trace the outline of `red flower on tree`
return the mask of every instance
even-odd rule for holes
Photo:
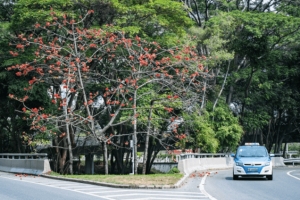
[[[38,113],[39,109],[35,108],[34,108],[30,110],[32,111],[32,112],[36,114]]]

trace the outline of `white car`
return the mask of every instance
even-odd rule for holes
[[[237,180],[239,177],[260,176],[266,177],[269,180],[273,180],[273,174],[271,157],[275,155],[273,154],[269,154],[267,150],[264,146],[261,146],[257,143],[247,143],[243,146],[239,146],[237,150],[236,154],[232,154],[232,157],[234,157],[233,178],[233,180]]]

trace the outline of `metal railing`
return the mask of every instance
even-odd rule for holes
[[[4,159],[47,159],[47,153],[39,153],[35,154],[25,153],[1,153],[0,156],[0,160],[1,158]]]
[[[294,167],[295,163],[300,164],[300,158],[291,158],[289,159],[285,159],[282,161],[286,164],[292,164]]]
[[[187,154],[181,154],[176,156],[180,159],[199,158],[215,158],[228,157],[232,157],[230,156],[234,153],[185,153]],[[282,157],[282,154],[274,154],[274,157]]]
[[[178,155],[178,157],[180,160],[192,158],[214,158],[227,157],[231,157],[231,153],[189,153],[185,154],[182,154]]]

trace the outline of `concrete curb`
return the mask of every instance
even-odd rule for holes
[[[174,186],[174,188],[180,188],[184,183],[189,176],[189,174],[185,174],[183,178],[178,181]]]
[[[57,176],[53,176],[45,174],[41,174],[40,176],[43,177],[53,179],[69,181],[73,182],[84,183],[102,186],[117,188],[121,188],[138,189],[174,189],[182,187],[193,172],[194,173],[201,171],[218,170],[227,169],[229,168],[216,168],[212,169],[206,168],[208,169],[203,169],[194,171],[189,174],[185,174],[176,184],[172,185],[129,185],[117,184],[101,182],[91,181],[78,179],[59,177]]]
[[[101,182],[91,181],[78,179],[68,178],[59,177],[55,176],[51,176],[46,174],[41,174],[43,175],[39,175],[42,177],[59,180],[71,181],[72,182],[85,183],[95,185],[110,187],[117,188],[121,188],[140,189],[173,189],[178,188],[182,186],[184,181],[188,178],[188,175],[186,175],[174,185],[129,185],[117,184]]]

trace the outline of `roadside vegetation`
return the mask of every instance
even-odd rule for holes
[[[153,186],[170,185],[172,186],[179,182],[183,177],[184,175],[176,168],[178,167],[173,167],[169,172],[165,173],[159,172],[161,171],[151,170],[151,174],[143,175],[139,174],[131,175],[108,175],[98,174],[88,175],[84,174],[80,175],[62,175],[58,173],[54,172],[50,171],[52,172],[47,173],[47,175],[55,177],[66,178],[68,178],[80,180],[84,180],[96,182],[107,183],[124,185],[139,186],[148,186],[152,185]]]
[[[151,185],[155,186],[168,185],[174,185],[183,178],[183,174],[178,173],[172,174],[165,174],[159,173],[159,174],[137,175],[105,175],[101,174],[89,175],[61,175],[57,173],[52,172],[48,175],[58,177],[67,178],[90,181],[107,183],[125,185],[140,186],[144,185],[147,186]]]
[[[298,65],[300,57],[300,14],[299,3],[284,0],[256,2],[251,1],[165,0],[54,0],[41,1],[35,0],[0,1],[0,153],[29,153],[44,152],[48,153],[53,171],[60,174],[73,174],[82,157],[91,158],[95,155],[102,158],[103,174],[127,174],[133,169],[135,174],[151,174],[151,167],[157,156],[173,158],[172,151],[190,149],[194,152],[209,153],[232,153],[240,143],[257,142],[266,146],[269,152],[279,153],[288,142],[299,142],[300,86],[300,69]],[[167,152],[166,156],[160,154],[161,150]],[[164,176],[176,177],[181,175],[175,174]],[[142,163],[138,163],[138,158],[142,159]]]

